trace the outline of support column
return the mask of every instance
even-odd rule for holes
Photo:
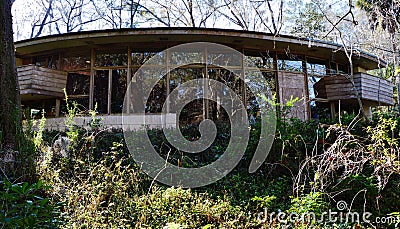
[[[371,106],[365,105],[364,103],[363,108],[365,115],[366,113],[367,118],[371,120],[372,118],[372,110]]]
[[[207,99],[203,99],[203,117],[204,119],[208,119],[209,117],[209,100]],[[204,54],[204,59],[206,64],[205,65],[205,71],[204,78],[209,79],[208,70],[208,61],[207,63],[208,57],[208,51],[206,46]],[[203,85],[204,95],[205,98],[207,98],[208,94],[208,86],[210,85]]]
[[[308,82],[307,62],[307,58],[305,55],[304,58],[302,62],[302,65],[304,77],[304,87],[305,93],[304,97],[305,101],[305,120],[310,120],[311,118],[311,110],[309,93]]]
[[[335,107],[335,103],[334,102],[330,102],[330,106],[331,118],[334,119],[336,115]]]
[[[91,67],[90,81],[89,96],[89,110],[93,110],[94,96],[94,80],[95,72],[94,68],[95,56],[95,50],[96,49],[92,48],[91,53],[91,61],[90,59]]]
[[[127,72],[127,80],[126,96],[124,107],[126,110],[121,112],[126,112],[128,115],[130,112],[131,105],[130,103],[131,89],[132,71],[131,67],[132,63],[132,54],[131,46],[128,46],[128,55]]]
[[[273,54],[273,62],[275,78],[275,90],[276,94],[275,97],[276,97],[274,102],[280,103],[280,84],[279,80],[278,63],[278,55],[275,51]],[[277,117],[281,117],[281,106],[275,108],[278,108],[276,109]]]
[[[242,97],[242,102],[245,108],[245,112],[247,112],[247,99],[246,90],[245,75],[244,58],[244,49],[242,49],[241,62],[241,81],[240,81]]]
[[[170,102],[168,98],[168,97],[170,93],[170,53],[168,48],[166,51],[166,69],[167,73],[166,78],[166,112],[167,114],[170,113]]]
[[[56,118],[60,116],[60,99],[56,99],[55,110],[55,116]]]
[[[108,74],[108,98],[107,96],[108,100],[107,107],[108,114],[111,114],[111,110],[112,96],[112,69],[109,69]]]

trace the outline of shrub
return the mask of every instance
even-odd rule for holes
[[[22,183],[12,184],[8,181],[4,181],[0,183],[0,226],[6,228],[55,228],[61,221],[59,214],[59,204],[52,204],[49,198],[44,197],[44,192],[50,188],[50,187],[43,184],[43,182],[39,181],[37,183],[29,184],[26,182]]]

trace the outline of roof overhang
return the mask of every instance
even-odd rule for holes
[[[194,42],[212,42],[226,45],[239,50],[244,49],[263,51],[275,51],[289,53],[301,56],[308,56],[321,59],[328,59],[340,63],[349,63],[344,51],[344,47],[337,44],[283,35],[276,36],[267,33],[220,29],[184,28],[140,28],[136,29],[103,30],[78,32],[48,36],[15,42],[15,45],[17,57],[26,57],[53,52],[56,50],[72,50],[79,47],[79,51],[96,47],[103,48],[107,45],[111,44],[124,46],[130,45],[139,49],[162,49],[183,43]],[[359,66],[367,70],[374,69],[381,67],[386,66],[385,61],[365,52],[358,50],[353,50],[353,62],[355,66]]]

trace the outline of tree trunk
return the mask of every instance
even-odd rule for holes
[[[0,144],[0,164],[2,164],[15,161],[15,155],[19,150],[20,145],[19,141],[20,137],[19,132],[21,124],[20,105],[20,99],[19,88],[17,78],[12,27],[11,4],[11,0],[0,0],[0,48],[1,52],[0,59]]]

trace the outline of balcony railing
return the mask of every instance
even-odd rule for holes
[[[359,95],[361,99],[370,101],[378,105],[394,105],[393,93],[393,89],[394,85],[390,81],[383,79],[364,73],[355,73],[354,76],[354,83]],[[329,101],[335,101],[342,100],[353,99],[357,98],[352,84],[348,76],[342,75],[335,75],[331,76],[326,76],[314,85],[314,88],[317,94],[317,98],[323,99],[327,99]]]
[[[24,100],[34,99],[41,98],[63,98],[64,94],[63,90],[66,86],[67,78],[67,73],[65,72],[33,65],[24,65],[17,68],[19,86],[20,88],[21,99]]]

